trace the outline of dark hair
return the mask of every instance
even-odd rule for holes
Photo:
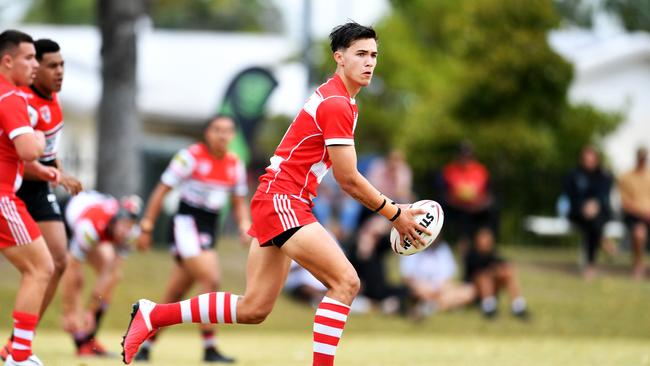
[[[16,30],[11,29],[5,31],[0,34],[0,57],[4,56],[6,53],[14,51],[21,43],[34,43],[33,38],[29,35],[23,32]]]
[[[205,132],[211,125],[215,120],[221,119],[223,118],[228,119],[233,121],[233,125],[235,122],[235,120],[233,116],[226,114],[221,114],[221,113],[213,116],[208,119],[204,124],[202,130],[203,131]]]
[[[40,39],[36,41],[35,40],[34,44],[36,51],[36,58],[40,63],[45,53],[53,53],[61,51],[58,43],[49,39]]]
[[[361,39],[373,39],[377,40],[378,38],[375,31],[372,27],[364,26],[352,21],[334,28],[329,35],[331,42],[331,48],[333,53],[339,50],[348,48],[354,41]]]

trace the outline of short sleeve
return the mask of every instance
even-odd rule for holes
[[[325,143],[326,146],[335,145],[354,145],[355,112],[347,99],[342,97],[332,97],[323,101],[319,106],[316,112],[316,121],[322,130]]]
[[[34,133],[30,123],[30,119],[27,112],[27,104],[24,98],[16,94],[12,94],[3,99],[0,103],[0,128],[7,133],[8,137],[12,140],[18,136],[27,133]]]
[[[176,187],[183,181],[190,177],[194,169],[196,163],[195,159],[187,149],[182,149],[174,156],[169,165],[162,175],[161,180],[163,183],[171,187]]]
[[[239,160],[236,165],[236,182],[234,190],[234,194],[238,196],[243,196],[247,195],[248,191],[247,178],[246,170],[244,164]]]

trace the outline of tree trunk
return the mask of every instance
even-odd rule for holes
[[[138,148],[141,127],[136,105],[136,26],[138,19],[144,14],[145,0],[98,0],[98,22],[102,38],[101,56],[102,60],[101,72],[103,81],[102,94],[98,112],[98,133],[97,190],[119,196],[138,192],[140,181],[140,152]]]

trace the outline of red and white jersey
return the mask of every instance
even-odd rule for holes
[[[34,129],[43,131],[46,139],[46,144],[44,153],[40,159],[43,162],[55,160],[58,151],[63,127],[63,114],[56,93],[52,93],[51,98],[44,96],[35,89],[31,87],[22,87],[21,91],[27,100],[28,106],[28,112],[31,125]]]
[[[354,145],[354,135],[358,114],[355,99],[350,97],[339,75],[335,75],[323,84],[312,94],[288,129],[270,161],[270,165],[266,169],[266,173],[261,176],[258,191],[274,194],[286,194],[310,203],[312,198],[316,197],[318,185],[329,170],[331,163],[327,150],[327,146],[334,145]]]
[[[207,211],[214,212],[218,211],[226,204],[231,193],[240,196],[245,196],[248,191],[245,167],[235,154],[229,152],[222,158],[217,158],[212,155],[205,144],[197,143],[178,151],[161,177],[162,183],[180,190],[181,198],[187,204]]]
[[[27,102],[16,86],[7,81],[4,77],[0,76],[0,188],[0,193],[14,193],[20,188],[24,166],[17,153],[12,140],[18,136],[27,133],[33,133],[33,129],[30,125],[27,110]]]
[[[97,192],[89,191],[91,192],[83,192],[73,197],[68,204],[66,211],[66,220],[73,232],[72,239],[82,249],[86,251],[100,243],[112,240],[111,234],[108,229],[110,222],[119,210],[119,202],[111,196],[102,194]]]

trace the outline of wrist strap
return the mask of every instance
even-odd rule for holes
[[[384,198],[383,202],[382,203],[378,208],[373,211],[376,213],[377,213],[383,208],[384,208],[387,202],[388,201]]]
[[[400,216],[401,212],[401,208],[398,207],[398,209],[395,215],[390,219],[388,220],[392,222],[393,222]]]

